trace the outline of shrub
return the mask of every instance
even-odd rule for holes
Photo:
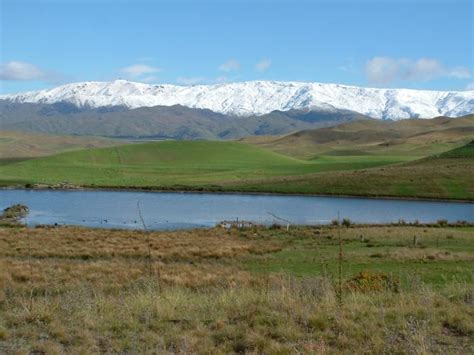
[[[366,293],[374,292],[387,291],[398,292],[400,284],[399,278],[383,272],[369,271],[364,271],[356,274],[350,279],[346,283],[346,287],[351,290]]]
[[[342,221],[342,225],[346,227],[350,227],[351,226],[351,222],[349,218],[344,218]]]
[[[5,226],[14,226],[19,225],[22,218],[26,217],[29,211],[28,207],[24,205],[18,204],[16,204],[9,207],[5,208],[1,214],[0,215],[0,225]]]
[[[335,226],[338,226],[339,224],[339,220],[335,219],[331,221],[331,224]]]

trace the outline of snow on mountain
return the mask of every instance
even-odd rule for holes
[[[167,85],[151,85],[123,80],[116,80],[111,82],[86,82],[69,84],[46,90],[6,95],[0,95],[0,99],[21,103],[38,103],[49,104],[61,102],[71,103],[79,107],[99,107],[121,105],[129,108],[180,105],[192,108],[204,108],[221,113],[239,116],[261,115],[276,110],[286,111],[292,109],[320,109],[325,110],[338,109],[351,110],[379,119],[428,118],[442,115],[454,117],[474,113],[474,90],[457,92],[402,89],[388,89],[366,88],[334,84],[294,82],[256,81],[207,85],[185,86]]]

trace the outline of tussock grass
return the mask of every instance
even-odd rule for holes
[[[97,137],[56,135],[39,133],[31,133],[15,131],[6,131],[0,130],[0,165],[13,163],[17,160],[25,160],[40,156],[44,156],[66,151],[90,148],[107,147],[130,143],[124,140],[119,140]]]
[[[288,230],[259,228],[240,230],[217,229],[150,233],[146,238],[143,232],[73,228],[0,228],[0,352],[87,353],[335,353],[471,353],[474,349],[474,280],[473,275],[474,236],[472,228],[436,228],[424,226],[300,227]],[[337,280],[334,276],[337,265],[338,234],[343,244],[343,283],[348,286],[360,270],[373,270],[362,279],[401,280],[396,287],[345,287],[341,306],[336,298]],[[147,262],[147,241],[152,244],[152,272],[150,277]],[[444,255],[448,251],[451,259],[442,257],[420,261],[420,255]],[[445,273],[451,273],[453,267],[466,277],[441,277]],[[413,234],[420,235],[418,245],[413,247]],[[373,253],[381,253],[383,257],[373,257]]]

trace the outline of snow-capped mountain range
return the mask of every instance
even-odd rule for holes
[[[262,115],[276,110],[287,111],[292,109],[301,110],[349,110],[380,119],[429,118],[443,115],[453,117],[474,113],[474,90],[464,91],[433,91],[423,90],[366,88],[334,84],[297,82],[255,81],[209,85],[182,86],[170,85],[153,85],[120,80],[109,82],[85,82],[69,84],[46,90],[5,95],[0,95],[0,99],[18,103],[30,103],[51,104],[63,102],[86,108],[95,108],[111,106],[124,106],[130,109],[144,107],[181,105],[185,107],[207,109],[220,113],[237,116]]]

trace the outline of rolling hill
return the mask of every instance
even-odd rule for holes
[[[89,137],[85,136],[81,137],[20,132],[14,131],[0,131],[0,164],[4,161],[11,159],[23,159],[50,155],[66,151],[81,149],[107,147],[126,144],[126,140],[116,140],[97,137]]]
[[[284,136],[270,137],[249,137],[241,140],[245,142],[281,153],[303,159],[318,159],[321,155],[340,156],[346,155],[359,156],[365,155],[372,156],[382,155],[387,156],[404,156],[415,159],[449,150],[466,143],[474,138],[474,114],[457,118],[440,117],[428,120],[407,120],[395,121],[363,120],[347,123],[332,127],[310,130],[305,130]]]
[[[394,161],[383,158],[361,157],[356,160],[343,157],[334,157],[315,162],[301,160],[243,143],[226,141],[166,141],[120,146],[111,148],[91,149],[63,153],[7,165],[0,167],[0,185],[41,183],[46,184],[55,184],[66,182],[83,186],[140,187],[146,187],[158,189],[176,187],[191,189],[196,188],[208,188],[212,185],[219,185],[251,179],[264,179],[281,176],[299,176],[320,171],[355,169],[389,164]]]
[[[308,130],[281,137],[245,138],[243,142],[231,141],[165,141],[72,151],[23,161],[7,160],[0,168],[0,186],[38,185],[68,185],[92,187],[133,188],[176,190],[240,191],[317,194],[438,198],[474,200],[474,180],[471,175],[474,168],[473,145],[465,143],[473,141],[473,115],[460,118],[452,119],[442,117],[430,120],[408,120],[396,122],[364,120],[343,124],[336,127]]]

